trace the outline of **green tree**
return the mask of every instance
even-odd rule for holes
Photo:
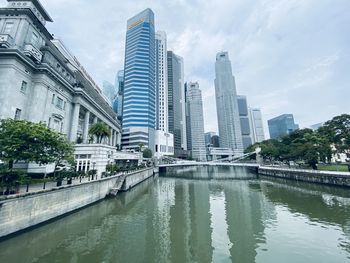
[[[111,136],[111,132],[107,125],[101,122],[97,122],[91,126],[89,130],[89,134],[92,136],[96,136],[97,140],[97,143],[102,143],[103,139]]]
[[[143,158],[152,158],[153,154],[151,149],[147,148],[146,147],[143,151]]]
[[[347,153],[348,150],[349,152],[350,146],[350,115],[346,114],[342,114],[333,118],[333,119],[326,122],[323,126],[319,128],[317,132],[331,143],[334,145],[336,153]]]

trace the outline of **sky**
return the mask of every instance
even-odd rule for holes
[[[113,83],[118,70],[123,69],[126,26],[126,20],[149,6],[154,12],[156,29],[166,31],[168,40],[168,48],[184,58],[185,74],[185,81],[198,81],[203,94],[205,131],[217,131],[217,123],[214,82],[216,53],[220,51],[228,51],[232,64],[238,95],[246,95],[250,106],[256,108],[261,108],[265,125],[265,133],[268,134],[267,120],[285,113],[292,113],[297,123],[304,127],[328,120],[337,115],[350,112],[350,0],[187,0],[122,1],[100,0],[40,0],[53,19],[54,23],[48,23],[47,27],[52,34],[61,39],[101,87],[105,80]],[[5,0],[0,0],[1,6],[5,5]]]

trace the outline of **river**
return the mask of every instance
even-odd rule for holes
[[[219,168],[214,167],[198,168],[200,167],[169,172],[148,180],[133,189],[114,198],[107,199],[69,215],[15,236],[0,243],[0,262],[41,262],[45,263],[58,262],[70,263],[121,262],[230,262],[245,263],[258,262],[267,263],[276,262],[335,263],[350,262],[350,193],[349,189],[265,178],[257,178],[255,174],[241,168],[225,167]]]

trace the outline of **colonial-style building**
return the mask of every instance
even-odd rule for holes
[[[103,143],[112,146],[121,145],[121,127],[116,114],[104,98],[100,89],[74,56],[67,49],[60,40],[54,39],[52,34],[46,29],[45,24],[53,21],[38,0],[7,0],[8,6],[0,9],[0,119],[9,118],[28,120],[34,122],[44,122],[49,127],[67,135],[70,141],[86,144],[92,141],[88,134],[90,125],[99,121],[104,123],[111,129],[111,136]]]

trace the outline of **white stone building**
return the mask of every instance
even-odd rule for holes
[[[9,118],[22,119],[34,122],[43,122],[50,128],[67,135],[68,139],[72,142],[89,143],[92,139],[87,135],[90,125],[99,121],[105,123],[111,131],[111,136],[103,142],[113,147],[120,143],[121,128],[111,107],[104,98],[100,89],[79,62],[68,50],[61,41],[54,39],[52,35],[45,27],[46,22],[52,22],[51,18],[38,0],[8,0],[8,6],[0,9],[0,119]]]

